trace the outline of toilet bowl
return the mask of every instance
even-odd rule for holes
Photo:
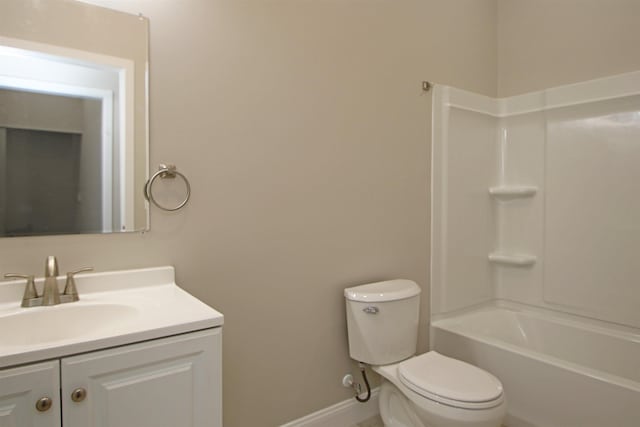
[[[368,364],[383,378],[379,396],[380,413],[386,427],[499,427],[506,413],[506,401],[501,383],[495,376],[477,367],[432,351],[416,356],[420,289],[415,282],[407,280],[390,280],[345,289],[349,346],[350,355],[354,360]]]
[[[432,351],[395,364],[372,367],[383,379],[379,395],[380,414],[386,427],[499,427],[506,413],[506,403],[501,383],[492,375],[476,367]]]

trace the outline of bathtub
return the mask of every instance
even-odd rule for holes
[[[508,406],[508,414],[504,425],[511,427],[640,427],[640,331],[561,313],[504,302],[495,302],[474,310],[432,319],[431,330],[431,347],[440,353],[463,360],[487,370],[497,376],[504,385]]]

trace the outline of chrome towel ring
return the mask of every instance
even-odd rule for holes
[[[159,208],[166,211],[175,211],[180,209],[186,205],[190,198],[191,194],[191,189],[190,184],[185,175],[178,171],[175,165],[169,164],[160,164],[159,169],[147,182],[144,187],[144,192],[145,198]],[[186,186],[186,195],[183,201],[173,208],[163,206],[156,201],[153,195],[152,186],[155,180],[159,177],[162,179],[168,178],[173,179],[177,176],[181,177],[184,181]]]

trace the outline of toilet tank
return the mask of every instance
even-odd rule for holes
[[[419,305],[420,289],[416,283],[409,280],[398,279],[373,283],[345,289],[347,324],[350,355],[352,359],[372,365],[383,365],[398,362],[414,355],[416,351],[419,316]]]

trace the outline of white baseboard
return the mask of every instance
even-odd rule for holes
[[[368,402],[364,403],[359,402],[352,398],[338,403],[282,425],[281,427],[350,427],[358,423],[368,419],[379,413],[378,404],[378,397],[379,387],[372,390],[371,398]]]

